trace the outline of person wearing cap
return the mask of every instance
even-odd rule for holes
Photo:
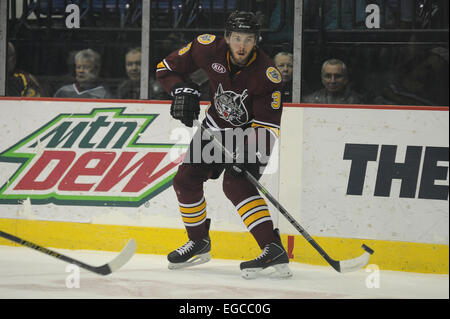
[[[211,221],[207,216],[208,209],[203,189],[204,183],[211,179],[218,179],[223,173],[223,192],[232,203],[246,228],[253,236],[263,253],[255,259],[239,264],[243,278],[253,278],[255,274],[267,267],[274,267],[279,277],[288,277],[292,275],[288,267],[289,259],[280,239],[279,232],[274,227],[267,203],[245,176],[246,170],[258,180],[264,172],[274,144],[278,140],[282,110],[281,92],[282,86],[282,77],[271,58],[257,46],[260,36],[260,26],[254,13],[237,10],[231,14],[226,22],[224,36],[209,34],[202,34],[184,47],[170,54],[157,65],[156,77],[165,89],[173,98],[170,112],[173,118],[180,121],[188,127],[192,127],[200,112],[198,86],[188,80],[188,75],[199,69],[203,69],[209,78],[210,104],[206,111],[206,117],[203,121],[203,126],[221,140],[229,150],[235,153],[234,161],[211,153],[211,142],[201,130],[197,130],[191,142],[183,162],[173,180],[173,187],[177,196],[180,213],[188,236],[188,242],[168,255],[170,270],[204,263],[210,260],[211,242],[209,235],[209,228]],[[237,142],[227,144],[229,140]]]

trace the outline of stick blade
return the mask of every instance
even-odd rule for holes
[[[362,255],[356,258],[352,259],[344,260],[339,262],[340,270],[338,270],[342,273],[356,271],[363,268],[364,267],[368,264],[370,257],[370,255],[374,253],[374,251],[370,248],[364,244],[363,243],[362,247],[365,251]]]
[[[126,245],[119,254],[112,261],[105,265],[100,267],[104,267],[108,270],[100,274],[104,275],[107,275],[118,270],[119,269],[125,264],[129,261],[134,254],[136,250],[136,243],[134,239],[130,239]]]

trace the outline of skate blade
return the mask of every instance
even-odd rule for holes
[[[293,274],[288,265],[289,264],[281,264],[273,266],[274,267],[276,271],[275,273],[277,278],[289,278],[293,276]]]
[[[206,254],[202,254],[195,256],[189,260],[185,262],[179,263],[169,263],[168,268],[172,270],[179,269],[181,269],[191,267],[209,262],[211,259],[211,257],[209,253],[204,253]]]
[[[289,264],[279,264],[277,265],[271,266],[267,268],[248,268],[241,271],[241,276],[245,279],[255,279],[261,277],[279,279],[283,279],[292,277],[292,273],[288,265]],[[270,267],[276,271],[268,272],[264,272],[265,269],[269,269]]]

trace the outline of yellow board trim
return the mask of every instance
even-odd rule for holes
[[[150,254],[167,254],[184,243],[187,239],[185,230],[181,229],[93,224],[13,219],[0,219],[0,230],[7,232],[45,247],[65,249],[78,249],[112,251],[120,251],[130,238],[134,238],[137,243],[137,253]],[[389,270],[426,273],[449,274],[449,245],[435,244],[341,238],[319,237],[313,236],[316,241],[329,253],[331,257],[338,260],[355,258],[364,252],[360,247],[364,243],[376,251],[371,257],[369,263],[375,264],[382,270]],[[260,254],[260,250],[255,241],[249,232],[235,232],[211,231],[210,236],[213,243],[211,254],[213,258],[244,260],[252,259]],[[316,265],[328,265],[320,256],[301,235],[294,235],[293,261]],[[0,238],[0,245],[16,245],[6,240]],[[287,249],[288,235],[282,235],[283,243]],[[239,245],[230,245],[230,243],[239,243]]]

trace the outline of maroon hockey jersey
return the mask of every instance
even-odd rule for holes
[[[167,92],[171,92],[172,87],[179,82],[185,82],[184,77],[198,69],[202,69],[208,74],[211,103],[207,110],[206,119],[208,127],[219,129],[242,127],[264,127],[271,130],[278,136],[282,112],[281,93],[281,75],[270,58],[259,47],[254,51],[247,65],[242,70],[231,76],[230,60],[228,47],[224,38],[209,34],[203,34],[183,48],[172,53],[160,62],[157,67],[156,76]]]

